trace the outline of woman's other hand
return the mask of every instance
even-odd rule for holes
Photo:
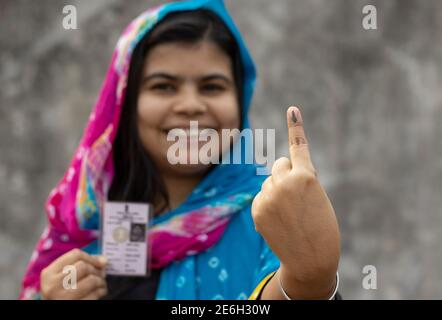
[[[40,278],[42,299],[47,300],[95,300],[100,298],[107,294],[107,287],[105,279],[105,272],[106,258],[103,256],[92,256],[79,249],[73,249],[57,259],[41,272]],[[65,278],[71,276],[69,286],[66,285]],[[76,274],[76,277],[66,272],[62,270],[69,270]],[[74,267],[70,269],[65,269],[66,266]]]

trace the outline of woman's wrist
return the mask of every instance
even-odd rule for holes
[[[309,281],[301,281],[293,276],[282,267],[280,267],[276,272],[275,276],[282,294],[287,300],[333,300],[337,292],[339,284],[339,276],[338,272],[334,273],[332,278],[328,277],[327,280],[320,279]]]

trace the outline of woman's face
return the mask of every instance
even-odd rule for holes
[[[143,145],[157,167],[162,173],[175,174],[196,174],[205,172],[210,165],[199,163],[190,165],[190,137],[187,141],[187,164],[171,164],[168,160],[167,156],[169,148],[177,142],[166,140],[170,130],[179,128],[186,129],[190,128],[190,121],[198,121],[198,131],[208,128],[214,129],[221,138],[221,129],[234,129],[240,127],[240,120],[236,89],[230,59],[216,44],[206,41],[195,44],[172,43],[159,45],[150,50],[146,58],[143,69],[137,107],[138,119],[138,131]],[[229,142],[220,142],[217,152],[222,152],[229,147]],[[198,150],[208,142],[197,142]]]

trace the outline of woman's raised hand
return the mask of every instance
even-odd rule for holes
[[[315,169],[312,163],[300,111],[297,107],[290,107],[287,112],[287,116],[290,159],[284,157],[279,159],[274,163],[271,174],[262,185],[261,191],[256,195],[252,205],[252,214],[256,229],[264,238],[272,250],[278,257],[281,263],[280,272],[282,283],[286,284],[286,291],[291,298],[326,298],[334,288],[340,253],[340,233],[334,210],[326,193],[319,182]]]

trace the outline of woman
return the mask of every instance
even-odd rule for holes
[[[256,299],[327,299],[336,297],[339,250],[339,232],[334,211],[316,176],[309,154],[300,111],[295,106],[288,109],[287,118],[291,159],[283,158],[276,161],[268,178],[257,174],[258,165],[242,164],[208,164],[202,161],[189,164],[171,164],[167,156],[172,143],[166,138],[172,129],[188,129],[190,121],[198,121],[199,127],[215,130],[220,136],[223,129],[245,129],[249,127],[248,112],[255,80],[254,65],[240,36],[221,0],[196,0],[169,4],[143,13],[127,27],[117,44],[106,79],[80,145],[70,167],[57,187],[51,192],[47,204],[49,225],[38,243],[24,278],[21,298],[70,299]],[[149,229],[151,276],[144,278],[112,277],[105,274],[106,258],[98,255],[101,249],[98,244],[100,219],[105,201],[152,203],[155,214]],[[244,156],[251,148],[229,140],[221,143],[211,159],[231,154]],[[77,270],[77,290],[63,289],[64,268],[72,264]]]

